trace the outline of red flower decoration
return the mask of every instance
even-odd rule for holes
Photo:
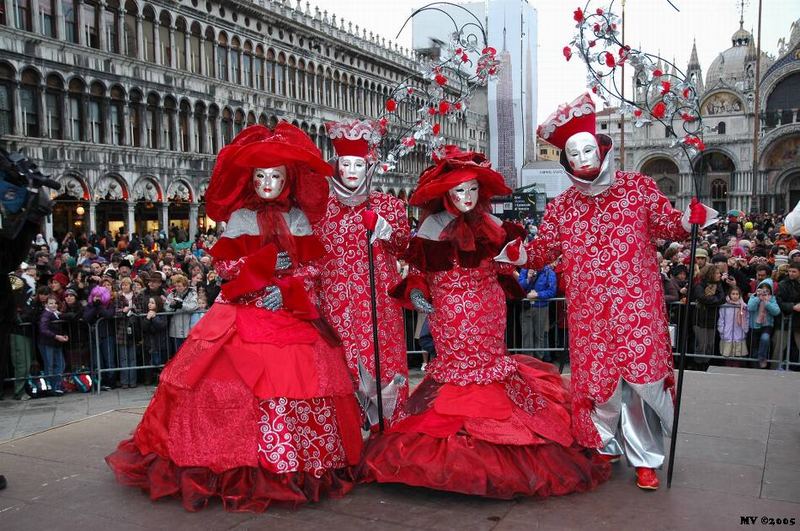
[[[665,95],[666,94],[670,91],[671,87],[671,83],[668,81],[662,81],[661,84],[662,86],[661,95]]]
[[[655,104],[652,110],[653,116],[659,119],[664,118],[666,111],[666,105],[663,101],[659,101],[659,102]]]
[[[432,129],[433,135],[437,135],[438,136],[441,130],[441,128],[440,124],[436,123],[437,124],[434,124]]]
[[[408,147],[414,147],[416,143],[415,139],[412,137],[404,137],[402,141],[403,145],[407,146]]]
[[[640,109],[635,109],[633,112],[634,116],[639,117],[641,117],[642,113],[642,110]]]
[[[385,117],[384,117],[379,120],[379,124],[380,124],[382,128],[386,128],[386,127],[388,124],[388,119]]]
[[[457,110],[461,110],[462,108],[462,103],[460,102],[456,102],[454,105],[455,109]]]
[[[493,67],[489,69],[488,73],[491,75],[497,74],[496,73],[497,71],[495,67]]]
[[[653,72],[653,76],[655,77],[659,77],[663,75],[663,72],[659,69],[655,69]]]
[[[392,112],[396,111],[397,107],[397,102],[393,99],[387,99],[385,107],[388,112]]]
[[[607,52],[605,58],[606,65],[609,67],[614,67],[616,63],[615,62],[614,56],[610,53]]]
[[[462,48],[457,48],[455,51],[455,55],[459,55],[462,54],[463,51]]]
[[[432,116],[436,114],[436,108],[432,107],[429,107],[427,113]]]
[[[601,33],[600,32],[601,28],[599,23],[595,23],[593,26],[593,30],[595,34]]]
[[[414,88],[413,87],[409,87],[407,88],[407,92],[410,96],[410,94],[413,94],[414,90]]]
[[[492,47],[487,47],[482,50],[482,54],[485,55],[489,55],[494,56],[496,53],[496,49]]]
[[[467,62],[469,59],[468,55],[465,53],[463,53],[461,57],[461,61],[463,62]]]
[[[602,8],[597,8],[596,11],[597,15],[603,16],[604,12]]]
[[[682,119],[687,122],[694,122],[697,118],[689,113],[685,112],[681,114]]]
[[[437,74],[434,79],[436,83],[440,86],[444,86],[447,82],[447,78],[443,75],[439,74]]]
[[[598,88],[597,86],[593,86],[592,88],[592,92],[596,94],[598,93]]]
[[[563,55],[568,62],[571,58],[572,56],[572,51],[570,46],[565,46],[562,51]]]
[[[590,40],[588,43],[589,47],[594,47],[596,45],[596,41],[594,40]]]
[[[438,109],[440,114],[445,114],[449,111],[450,107],[450,106],[449,102],[442,100],[439,104]]]
[[[579,23],[583,22],[584,18],[584,14],[581,8],[579,7],[574,11],[573,16],[574,20],[578,23]]]
[[[691,92],[689,88],[688,87],[684,89],[682,93],[684,98],[687,99],[689,98]]]

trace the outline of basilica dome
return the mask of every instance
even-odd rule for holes
[[[707,89],[715,85],[722,80],[729,85],[738,86],[742,89],[746,89],[746,81],[753,78],[756,72],[748,73],[748,65],[753,64],[756,54],[752,34],[743,28],[744,24],[740,23],[740,28],[731,36],[732,47],[720,53],[714,60],[707,71],[705,85]],[[772,65],[773,61],[768,55],[761,52],[761,73],[765,72],[768,67]]]

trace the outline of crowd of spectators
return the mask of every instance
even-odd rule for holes
[[[155,383],[159,368],[178,349],[195,323],[220,292],[220,283],[207,250],[217,241],[215,233],[199,234],[190,241],[182,229],[173,228],[169,236],[155,232],[141,236],[121,231],[115,234],[68,234],[60,241],[39,236],[32,243],[29,259],[16,270],[19,326],[11,338],[11,373],[15,376],[14,397],[23,398],[26,379],[33,374],[45,374],[54,394],[63,394],[65,379],[57,375],[74,372],[94,364],[91,353],[98,352],[102,369],[115,369],[103,376],[104,387],[136,387],[140,382]],[[704,370],[710,362],[741,366],[743,358],[751,360],[747,365],[763,368],[781,368],[787,350],[793,363],[797,359],[800,331],[800,314],[800,251],[797,240],[784,230],[781,215],[764,214],[755,216],[731,215],[701,232],[694,267],[694,286],[688,286],[690,241],[656,241],[669,322],[681,325],[684,312],[689,311],[690,328],[675,327],[672,339],[679,344],[688,333],[692,368]],[[565,306],[549,304],[550,299],[564,296],[557,262],[540,271],[521,269],[517,278],[527,297],[510,311],[509,346],[526,348],[550,362],[552,348],[565,345]],[[533,219],[524,219],[529,238],[536,238],[537,228]],[[691,288],[696,305],[687,311],[684,303]],[[124,370],[147,365],[153,370]]]

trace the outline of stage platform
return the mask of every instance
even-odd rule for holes
[[[186,513],[175,499],[154,503],[138,490],[118,486],[102,459],[133,429],[141,417],[142,407],[115,407],[103,413],[95,400],[115,401],[86,395],[88,417],[0,443],[0,472],[8,477],[9,487],[0,493],[0,530],[44,529],[51,530],[217,529],[342,530],[447,529],[467,530],[550,529],[687,529],[800,528],[800,373],[739,369],[714,369],[708,373],[687,372],[673,488],[648,493],[635,488],[633,471],[622,463],[615,465],[612,480],[590,493],[542,500],[495,501],[395,485],[361,485],[342,500],[328,500],[296,510],[274,507],[264,514],[226,513],[217,502],[199,513]],[[795,519],[794,525],[762,525],[761,518]],[[32,402],[14,407],[5,401],[0,409],[10,419],[12,407],[35,409]],[[741,525],[743,516],[757,517],[755,525]]]

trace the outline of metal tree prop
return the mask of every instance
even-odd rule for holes
[[[702,139],[703,128],[697,91],[693,82],[674,64],[656,55],[634,49],[620,41],[622,19],[612,12],[614,1],[606,8],[590,9],[591,0],[582,8],[578,7],[572,14],[577,26],[574,38],[562,51],[568,62],[576,52],[587,65],[587,86],[606,103],[611,99],[619,102],[620,112],[639,127],[655,122],[663,124],[674,141],[672,145],[680,149],[693,169],[692,159],[706,148]],[[671,487],[681,402],[686,353],[688,348],[688,334],[683,334],[680,349],[679,366],[666,486]],[[617,82],[617,73],[626,62],[638,71],[637,84],[642,98],[632,100],[625,97]],[[690,265],[695,263],[699,226],[693,222],[691,232]],[[692,289],[687,291],[687,300],[682,325],[686,331],[689,323],[689,308],[692,302]],[[700,194],[698,176],[693,173],[694,196],[691,201],[696,201]],[[694,267],[690,267],[688,285],[692,287],[694,279]],[[680,124],[681,135],[675,132],[676,124]]]

